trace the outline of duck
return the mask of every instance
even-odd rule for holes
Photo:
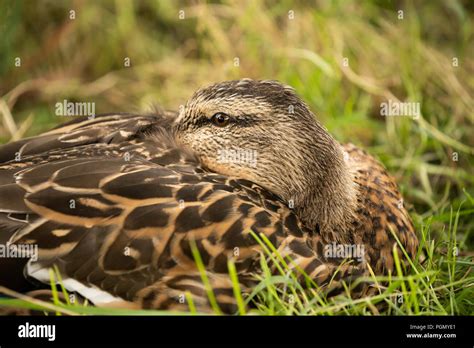
[[[247,295],[255,285],[255,276],[262,273],[259,259],[266,256],[255,235],[266,238],[293,268],[308,277],[324,292],[337,294],[348,284],[372,272],[378,276],[394,272],[394,252],[402,259],[415,257],[418,243],[413,225],[395,181],[379,161],[354,144],[340,144],[322,124],[292,87],[273,80],[254,80],[249,78],[216,83],[197,90],[179,111],[156,110],[148,114],[113,113],[87,117],[77,117],[45,133],[0,146],[0,244],[11,247],[35,247],[35,256],[0,259],[0,285],[24,294],[50,287],[50,268],[59,272],[64,287],[96,306],[189,311],[188,294],[199,312],[213,311],[203,276],[214,292],[217,305],[223,313],[233,314],[237,308],[228,266],[233,261],[241,291]],[[196,249],[203,269],[196,264]]]

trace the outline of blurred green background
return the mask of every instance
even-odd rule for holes
[[[0,0],[0,138],[1,143],[40,133],[65,120],[55,115],[55,104],[64,100],[95,102],[96,113],[119,112],[146,112],[154,103],[169,109],[177,109],[200,86],[223,80],[241,78],[276,79],[293,86],[339,141],[357,143],[382,160],[399,182],[408,207],[418,227],[428,225],[436,235],[444,235],[452,218],[451,211],[459,212],[457,231],[459,245],[464,252],[472,251],[474,160],[474,29],[473,25],[474,1],[317,1],[311,2],[297,1],[215,1],[206,3],[197,1],[6,1]],[[380,103],[388,100],[421,102],[422,117],[416,120],[409,117],[381,117]]]

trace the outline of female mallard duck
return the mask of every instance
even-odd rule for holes
[[[27,244],[39,247],[36,257],[0,261],[0,284],[18,291],[28,291],[42,283],[49,284],[49,269],[56,265],[68,290],[79,293],[96,305],[127,305],[144,308],[188,310],[182,300],[185,291],[190,291],[199,310],[210,310],[208,299],[192,251],[193,241],[201,257],[221,311],[232,313],[235,309],[232,283],[228,275],[228,260],[234,260],[243,292],[252,287],[262,249],[250,231],[265,235],[283,255],[292,259],[291,265],[303,270],[319,285],[331,292],[342,282],[366,273],[368,264],[379,275],[394,269],[393,251],[398,239],[410,257],[414,256],[418,241],[394,181],[376,160],[353,145],[340,145],[315,118],[307,106],[292,89],[277,82],[244,79],[216,84],[197,91],[180,113],[162,112],[151,115],[110,114],[90,119],[79,118],[41,135],[0,146],[0,243],[19,247]],[[348,254],[342,246],[355,246],[363,255]],[[346,257],[353,261],[341,263]]]

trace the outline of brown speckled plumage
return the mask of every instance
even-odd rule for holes
[[[35,244],[39,245],[39,257],[36,262],[24,260],[0,260],[0,284],[22,292],[33,289],[31,278],[48,283],[43,271],[56,264],[69,290],[76,291],[97,305],[123,305],[141,308],[188,310],[188,305],[183,300],[184,291],[190,291],[198,310],[209,311],[209,303],[191,251],[190,241],[195,241],[221,309],[228,314],[235,311],[233,291],[227,271],[228,258],[235,262],[242,288],[245,293],[255,284],[253,275],[259,272],[259,259],[262,249],[248,231],[264,234],[284,256],[288,256],[327,292],[342,290],[341,283],[367,273],[367,262],[378,275],[394,270],[392,251],[395,242],[391,229],[413,258],[418,240],[395,183],[380,164],[368,154],[351,144],[342,146],[335,141],[291,89],[272,81],[255,81],[246,79],[218,84],[198,91],[179,115],[167,111],[149,115],[111,114],[90,119],[78,118],[47,133],[0,147],[0,243]],[[326,256],[325,247],[333,242],[364,245],[365,260],[341,264],[343,259]],[[225,147],[255,150],[258,155],[256,166],[243,163],[219,163],[216,152]],[[212,124],[212,115],[223,112],[230,117],[227,125],[220,127]]]

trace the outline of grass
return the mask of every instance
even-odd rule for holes
[[[384,290],[370,298],[352,299],[346,294],[333,298],[325,298],[315,289],[303,291],[280,258],[268,253],[262,259],[264,272],[251,296],[239,299],[239,313],[349,315],[359,314],[416,315],[456,315],[473,313],[474,281],[472,271],[474,212],[474,76],[473,4],[466,1],[435,2],[321,1],[314,7],[293,1],[237,3],[230,1],[208,3],[194,2],[134,2],[125,0],[96,3],[66,1],[45,6],[23,2],[0,3],[0,143],[40,133],[65,120],[54,114],[55,104],[63,100],[96,102],[96,113],[119,111],[146,111],[154,102],[175,110],[200,86],[216,81],[244,77],[277,79],[293,86],[334,136],[342,142],[351,142],[361,146],[381,160],[399,183],[407,207],[413,219],[426,259],[423,263],[415,261],[404,273],[370,280],[385,283]],[[421,103],[421,117],[381,117],[380,104],[388,100]],[[61,303],[58,298],[51,313],[68,311],[85,314],[158,314],[154,312],[103,309]],[[26,299],[0,299],[0,305],[16,304],[31,305]],[[277,262],[282,272],[272,276],[269,271]],[[243,304],[256,302],[256,309],[248,311]],[[15,58],[21,58],[21,66],[15,66]],[[75,19],[70,19],[71,10],[75,10]],[[130,58],[130,66],[124,65],[126,58]]]

